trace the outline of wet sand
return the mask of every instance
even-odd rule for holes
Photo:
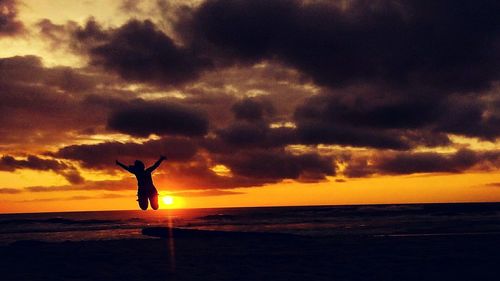
[[[98,241],[66,242],[53,243],[32,241],[23,241],[0,247],[0,280],[145,280],[335,280],[498,280],[500,275],[500,234],[391,237],[341,236],[317,238],[284,235],[224,233],[209,233],[201,231],[176,231],[173,240],[168,238]]]

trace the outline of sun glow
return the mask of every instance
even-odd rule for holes
[[[172,206],[174,203],[174,198],[171,196],[167,196],[169,195],[165,196],[162,198],[162,202],[166,205],[168,206]]]

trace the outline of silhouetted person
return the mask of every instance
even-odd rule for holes
[[[155,162],[152,166],[146,169],[144,164],[141,160],[136,160],[133,165],[127,166],[116,160],[116,164],[128,171],[136,176],[138,184],[138,199],[139,205],[142,210],[146,210],[148,207],[148,198],[152,209],[157,210],[159,206],[158,203],[158,193],[153,183],[151,173],[157,168],[158,168],[162,161],[166,159],[166,156],[161,156],[159,160]]]

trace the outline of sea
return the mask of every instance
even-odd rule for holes
[[[452,203],[448,204],[402,204],[380,205],[318,206],[283,207],[222,208],[200,209],[150,210],[105,211],[9,214],[0,214],[0,246],[22,240],[34,240],[55,242],[62,241],[129,239],[153,239],[141,234],[142,229],[148,227],[168,226],[177,228],[242,232],[284,233],[307,236],[388,236],[487,235],[500,233],[500,203]]]

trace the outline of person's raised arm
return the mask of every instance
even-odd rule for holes
[[[131,173],[133,173],[128,166],[125,165],[117,160],[116,159],[116,164],[126,170]]]
[[[159,167],[163,160],[167,159],[166,158],[165,156],[161,156],[159,160],[158,160],[150,167],[146,169],[146,171],[151,172],[155,170],[155,169]]]

